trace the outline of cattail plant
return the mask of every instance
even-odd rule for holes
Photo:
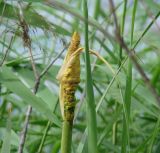
[[[75,31],[72,37],[71,42],[64,60],[64,62],[59,71],[57,77],[60,83],[60,90],[59,95],[60,103],[60,107],[63,120],[62,138],[61,141],[61,152],[63,153],[67,153],[71,152],[71,147],[72,131],[72,127],[74,116],[75,100],[76,102],[75,96],[75,92],[78,85],[80,81],[80,54],[83,49],[84,51],[84,48],[80,48],[79,46],[80,42],[80,37],[78,33],[76,32]],[[97,52],[90,49],[89,52],[89,53],[94,55],[96,56],[102,61],[110,68],[110,67],[107,61],[97,53]]]
[[[64,62],[57,76],[58,81],[59,79],[60,85],[60,91],[59,95],[61,112],[63,120],[62,136],[61,141],[61,153],[70,153],[71,151],[72,130],[72,128],[74,116],[75,100],[76,102],[75,96],[75,92],[78,85],[80,81],[80,52],[82,49],[83,48],[79,48],[80,41],[80,37],[78,33],[76,32],[75,31],[72,37],[71,42],[64,60]]]

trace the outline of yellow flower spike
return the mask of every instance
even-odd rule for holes
[[[79,48],[80,41],[80,37],[78,33],[76,32],[74,32],[73,36],[72,34],[71,42],[69,46],[68,50],[63,63],[60,69],[56,78],[59,80],[60,84],[60,90],[59,95],[60,103],[60,107],[63,120],[72,121],[74,117],[75,98],[75,91],[80,81],[80,55],[81,51],[85,48]],[[112,68],[108,62],[96,52],[90,49],[90,53],[97,56],[100,60],[101,60],[109,67],[113,74],[114,74],[114,72]]]
[[[60,106],[63,119],[63,120],[72,121],[74,117],[75,98],[74,93],[75,95],[75,91],[80,81],[80,53],[83,49],[84,48],[79,48],[80,41],[80,37],[78,33],[76,32],[75,31],[72,37],[71,42],[66,55],[62,66],[58,73],[57,78],[60,82],[60,91],[59,95],[60,101]]]
[[[72,130],[74,114],[75,102],[76,104],[75,93],[76,89],[80,81],[80,54],[83,49],[84,48],[79,48],[80,41],[80,37],[78,33],[76,32],[75,31],[72,37],[71,42],[66,55],[63,63],[60,69],[56,78],[59,80],[60,84],[59,101],[60,99],[60,107],[63,120],[62,132],[61,145],[61,153],[70,153],[71,151]],[[89,51],[94,55],[95,55],[109,66],[109,63],[102,57],[97,53],[91,50]]]

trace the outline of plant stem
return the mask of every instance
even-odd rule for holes
[[[51,126],[51,123],[53,122],[49,121],[48,120],[46,127],[42,138],[39,146],[38,151],[37,153],[41,153],[46,139],[47,135],[48,132]],[[54,108],[53,113],[54,113],[57,107],[57,106],[59,99],[58,99]]]
[[[124,105],[125,109],[124,107],[125,111],[124,109],[125,112],[123,116],[123,127],[122,142],[123,142],[122,145],[122,153],[126,153],[127,151],[127,147],[128,145],[130,149],[129,136],[129,127],[130,123],[129,125],[130,115],[130,109],[132,93],[132,62],[130,58],[128,62],[128,67],[126,80],[125,97],[125,103]],[[134,3],[134,5],[132,15],[131,33],[131,37],[130,42],[132,48],[133,41],[134,31],[135,18],[137,6],[137,0],[135,0]]]
[[[127,76],[126,81],[125,96],[124,110],[123,119],[123,126],[122,141],[122,153],[126,153],[127,151],[127,147],[129,144],[129,127],[130,111],[131,99],[132,83],[132,63],[130,59],[129,58],[128,65]]]
[[[64,120],[63,123],[62,131],[61,146],[61,153],[71,153],[71,149],[72,135],[72,123],[66,120]]]
[[[145,29],[139,38],[134,45],[132,49],[135,49],[144,36],[151,27],[153,25],[160,15],[160,11],[158,11],[158,13],[156,15],[150,23]]]
[[[127,8],[127,0],[124,0],[124,7],[123,14],[122,23],[121,34],[123,37],[125,25],[126,12]],[[119,67],[121,65],[122,57],[122,46],[120,46],[119,57]]]
[[[97,140],[96,117],[95,103],[94,99],[93,84],[91,72],[90,58],[89,53],[88,33],[88,13],[87,0],[84,0],[83,3],[84,14],[85,20],[85,53],[86,71],[86,92],[87,110],[87,119],[88,137],[88,152],[91,153],[97,153]]]
[[[43,148],[43,147],[46,137],[51,125],[51,122],[49,121],[48,120],[47,125],[44,132],[42,139],[39,146],[38,153],[41,153]]]

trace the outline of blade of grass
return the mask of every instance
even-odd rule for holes
[[[100,1],[98,0],[96,0],[94,8],[94,16],[93,14],[94,19],[96,19],[97,21],[98,17],[98,16],[100,12]]]
[[[130,41],[132,47],[133,42],[134,28],[135,18],[137,7],[137,0],[135,0],[134,3],[133,11],[132,14],[132,18],[131,31],[131,41],[130,39],[131,43]]]
[[[7,122],[6,133],[5,131],[4,139],[2,147],[1,153],[10,153],[11,145],[11,113],[10,115],[11,111],[10,109],[9,112]]]
[[[77,153],[82,153],[84,149],[84,146],[86,142],[87,132],[87,128],[86,128],[83,134],[80,142],[77,149]]]
[[[87,120],[88,138],[88,152],[91,153],[97,153],[97,137],[96,120],[96,116],[95,103],[94,98],[93,85],[91,71],[90,59],[89,52],[88,34],[88,11],[87,0],[84,0],[83,3],[83,8],[85,20],[85,28],[84,26],[85,32],[85,53],[86,71],[86,92],[87,110]]]
[[[152,153],[153,151],[153,145],[157,135],[158,135],[159,128],[160,122],[160,117],[159,115],[157,122],[153,131],[153,134],[151,140],[150,139],[151,143],[150,141],[149,152],[147,153]]]
[[[100,3],[99,0],[96,0],[94,6],[93,18],[96,20],[98,19],[100,7]],[[92,48],[94,44],[94,38],[96,33],[96,29],[94,26],[93,29],[90,31],[93,31],[92,36],[91,34],[89,39],[91,39],[90,43],[91,41],[90,45],[91,49]]]
[[[126,0],[122,1],[124,2],[124,5],[122,18],[121,33],[122,37],[124,35],[125,21],[126,18],[127,4],[128,1]],[[117,135],[116,133],[117,129],[117,120],[113,125],[113,139],[114,141],[113,142],[116,146],[116,141],[117,137],[116,139]],[[119,65],[120,67],[123,58],[122,55],[122,47],[120,44],[119,57]],[[125,106],[126,105],[123,105],[124,111],[124,117],[126,112]],[[116,106],[116,111],[118,109],[119,105],[118,103]],[[126,141],[123,141],[123,138],[122,139],[122,145],[123,147],[123,143]],[[124,134],[124,132],[122,132],[122,138],[123,136]],[[124,121],[123,122],[124,124]]]
[[[123,118],[123,125],[122,142],[122,153],[126,153],[127,151],[127,146],[129,146],[128,148],[130,149],[129,138],[129,128],[130,112],[131,99],[132,93],[132,63],[130,59],[129,58],[128,65],[127,76],[126,80],[125,97],[125,104],[124,104],[126,112],[126,117],[124,113]],[[130,41],[132,47],[133,40],[134,28],[135,18],[137,6],[137,0],[135,0],[134,3],[134,5],[132,15],[131,33],[131,36]],[[128,142],[128,145],[127,144]]]
[[[139,38],[136,42],[133,47],[134,50],[144,36],[148,31],[157,19],[159,17],[160,13],[160,11],[159,11],[154,18],[150,23],[145,29]]]
[[[37,153],[41,153],[46,139],[48,132],[51,126],[51,121],[48,121],[46,126],[45,129],[45,130],[42,137],[39,147]],[[53,113],[54,113],[56,108],[59,101],[59,99],[58,99],[54,108]]]
[[[128,65],[127,76],[126,81],[125,96],[124,111],[125,111],[123,117],[123,125],[122,140],[122,153],[126,153],[127,149],[127,142],[129,146],[129,126],[130,112],[131,98],[132,82],[132,64],[129,58]]]
[[[156,86],[157,83],[160,75],[160,60],[153,74],[152,80],[151,81],[154,87],[155,86]],[[159,66],[158,67],[158,65],[159,65]]]
[[[126,15],[127,5],[127,0],[124,0],[124,7],[123,11],[122,22],[121,34],[123,37],[124,32],[125,22]],[[119,67],[121,65],[122,57],[122,48],[120,45],[119,58]]]

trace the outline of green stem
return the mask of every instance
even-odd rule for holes
[[[113,123],[112,131],[113,135],[112,133],[112,142],[115,146],[117,143],[117,134],[118,128],[117,130],[118,126],[118,121],[115,121],[114,125]],[[117,102],[116,105],[115,111],[117,112],[119,107],[119,104]]]
[[[97,130],[96,115],[95,104],[93,88],[93,84],[91,72],[90,58],[89,53],[89,49],[88,32],[88,11],[87,0],[84,0],[83,6],[85,19],[85,51],[85,55],[86,73],[86,92],[87,110],[87,121],[88,139],[88,152],[91,153],[97,153]]]
[[[122,153],[126,153],[127,151],[127,146],[129,146],[129,127],[130,111],[131,99],[132,93],[131,95],[132,89],[132,63],[130,59],[129,58],[128,65],[127,76],[126,81],[125,96],[124,112],[123,119],[123,125],[122,140],[123,144],[122,142]]]
[[[158,11],[158,12],[154,18],[150,23],[145,29],[139,38],[134,45],[132,49],[134,50],[142,39],[147,32],[152,26],[156,20],[157,20],[160,15],[160,11]]]
[[[118,122],[116,121],[113,125],[112,132],[113,130],[113,134],[112,137],[113,135],[112,140],[114,145],[116,145],[117,141],[117,128]]]
[[[123,37],[124,32],[125,22],[126,13],[127,7],[127,0],[124,0],[124,7],[123,12],[122,23],[121,34]],[[119,57],[120,61],[119,59],[119,67],[121,65],[122,57],[122,46],[120,46]]]
[[[63,124],[62,131],[61,146],[61,153],[71,153],[71,149],[72,135],[72,123],[68,121],[64,121]]]
[[[129,59],[128,64],[127,75],[126,80],[125,97],[124,111],[123,120],[123,125],[122,142],[123,142],[122,145],[122,151],[120,152],[125,153],[127,152],[127,147],[128,147],[130,151],[130,146],[129,137],[130,139],[129,132],[129,126],[130,114],[130,110],[132,94],[132,64],[131,59]],[[137,5],[138,0],[135,0],[134,3],[132,14],[131,32],[131,37],[130,42],[132,48],[133,41],[134,31],[135,17],[136,13]]]
[[[96,21],[98,18],[98,17],[100,10],[100,6],[101,0],[96,0],[95,2],[94,15],[93,16]]]
[[[158,82],[159,76],[160,78],[160,62],[157,64],[157,68],[156,66],[154,73],[153,74],[152,80],[151,81],[153,86],[155,87],[157,82]],[[158,65],[159,65],[159,66],[158,66]]]
[[[46,139],[47,135],[48,132],[51,126],[51,121],[48,121],[46,127],[42,138],[38,149],[38,153],[41,153]],[[59,101],[59,98],[56,102],[53,112],[54,113],[57,107],[57,105]]]
[[[50,128],[51,122],[49,121],[48,120],[46,128],[41,141],[39,146],[38,153],[41,153],[44,145],[44,143],[46,139],[47,134]]]

